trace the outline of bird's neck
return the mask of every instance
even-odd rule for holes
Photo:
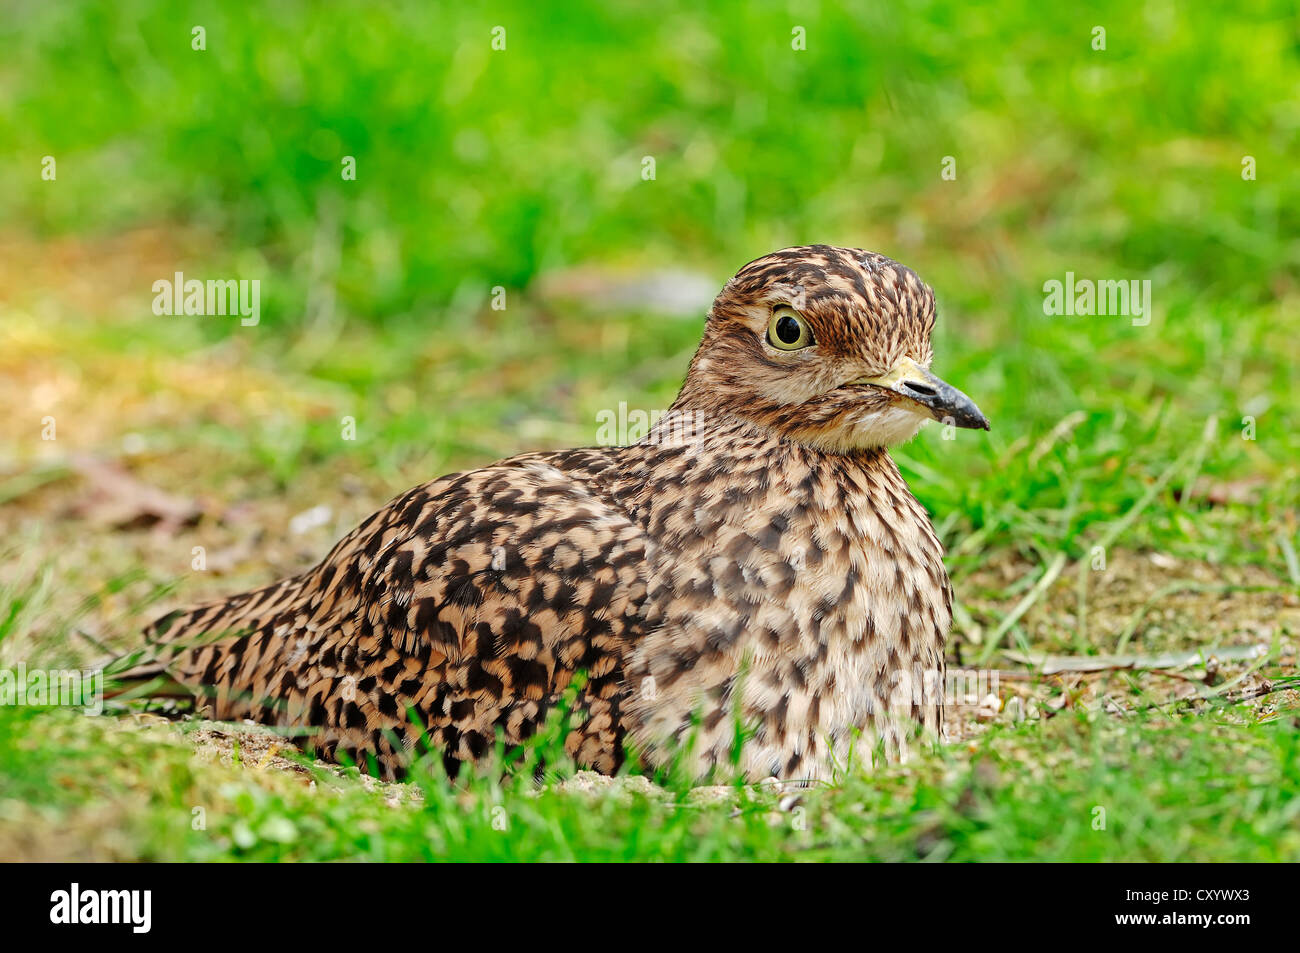
[[[754,513],[780,513],[807,507],[837,513],[850,522],[858,511],[879,511],[881,520],[911,528],[919,520],[929,527],[928,516],[911,494],[896,465],[884,447],[837,452],[786,439],[742,417],[701,407],[693,401],[679,401],[661,418],[642,441],[623,450],[622,468],[638,511],[663,515],[671,509],[695,510],[702,506]]]

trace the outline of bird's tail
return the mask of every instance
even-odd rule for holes
[[[146,628],[144,646],[110,661],[104,668],[107,698],[194,698],[197,707],[209,707],[212,717],[222,720],[253,719],[267,722],[276,696],[273,675],[279,670],[275,657],[282,651],[284,639],[276,636],[276,620],[292,605],[303,584],[299,576],[217,602],[169,612]]]

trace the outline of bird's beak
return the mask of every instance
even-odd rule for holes
[[[961,428],[990,430],[989,422],[970,398],[909,358],[904,358],[888,373],[880,377],[857,379],[854,383],[869,384],[888,390],[924,407],[938,421]]]

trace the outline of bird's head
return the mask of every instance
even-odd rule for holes
[[[933,292],[913,271],[886,257],[861,250],[815,245],[780,250],[747,264],[723,287],[710,312],[703,340],[693,360],[678,405],[698,412],[737,415],[787,438],[832,452],[889,446],[912,438],[928,417],[959,427],[988,429],[989,423],[970,398],[930,372],[935,306]]]

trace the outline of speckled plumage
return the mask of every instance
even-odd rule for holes
[[[738,715],[747,735],[738,766],[746,777],[823,778],[856,747],[860,761],[878,744],[896,755],[916,726],[935,734],[942,728],[942,680],[951,598],[939,541],[885,448],[914,434],[926,417],[945,416],[957,426],[988,426],[966,397],[928,374],[934,296],[914,273],[889,259],[854,249],[811,246],[777,252],[747,265],[722,289],[678,400],[645,439],[631,446],[531,453],[415,487],[373,514],[307,573],[253,592],[164,617],[146,635],[155,661],[134,671],[136,678],[163,674],[207,700],[215,717],[311,728],[310,744],[324,757],[374,758],[385,776],[400,774],[417,745],[440,751],[449,769],[485,755],[499,731],[514,744],[533,734],[579,671],[587,673],[566,747],[580,764],[612,773],[631,747],[653,765],[680,756],[700,777],[731,764]],[[794,314],[810,334],[811,345],[783,351],[772,336],[776,314]]]

